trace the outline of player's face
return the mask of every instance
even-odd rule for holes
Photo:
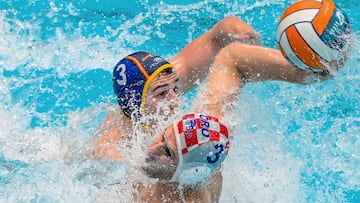
[[[143,166],[143,169],[148,176],[152,178],[158,178],[161,180],[168,180],[172,177],[176,170],[178,163],[178,156],[176,140],[174,129],[173,125],[171,125],[163,132],[159,134],[156,138],[154,142],[148,149],[148,153]]]
[[[174,114],[176,109],[179,105],[178,92],[178,79],[176,73],[172,73],[162,74],[157,75],[151,83],[147,92],[147,96],[145,101],[145,105],[147,114],[152,115],[158,115],[168,117]]]

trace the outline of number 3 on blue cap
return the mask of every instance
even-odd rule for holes
[[[218,150],[219,151],[215,153],[214,156],[207,156],[207,161],[210,163],[214,163],[218,161],[222,152],[224,151],[224,145],[222,144],[218,144],[214,145],[214,148]]]
[[[127,81],[126,75],[125,74],[126,68],[125,64],[119,64],[116,69],[117,73],[118,71],[119,73],[120,78],[116,79],[116,81],[118,84],[119,85],[126,85]]]

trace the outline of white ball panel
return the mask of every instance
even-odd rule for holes
[[[310,23],[300,23],[295,25],[298,31],[309,46],[310,47],[322,58],[329,62],[333,60],[335,60],[339,58],[340,53],[337,51],[332,49],[324,43],[313,28],[312,24]]]
[[[281,21],[278,27],[276,35],[277,36],[277,40],[278,42],[280,38],[282,33],[290,26],[297,23],[302,22],[311,22],[316,15],[318,13],[319,9],[307,9],[303,10],[300,10],[289,15]]]

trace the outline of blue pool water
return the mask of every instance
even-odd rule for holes
[[[292,2],[281,0],[202,1],[144,0],[131,1],[65,0],[32,0],[26,1],[6,0],[0,2],[0,196],[0,202],[117,202],[126,202],[130,200],[130,193],[123,166],[87,161],[70,165],[64,164],[63,157],[69,145],[81,145],[92,136],[106,114],[108,106],[116,103],[111,86],[111,73],[113,65],[124,55],[136,50],[147,50],[168,57],[175,55],[185,45],[225,16],[237,15],[261,33],[264,45],[276,48],[275,29],[282,11]],[[356,41],[346,65],[333,80],[309,86],[305,86],[276,82],[249,84],[244,87],[236,110],[240,120],[233,143],[234,147],[224,167],[224,183],[221,202],[360,202],[360,68],[359,45]],[[360,21],[359,2],[354,0],[340,1],[335,1],[348,15],[356,38],[359,39]],[[124,180],[115,188],[106,184],[119,180]]]

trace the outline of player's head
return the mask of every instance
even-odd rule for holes
[[[193,114],[183,115],[180,119],[166,129],[162,134],[158,136],[153,144],[148,150],[148,155],[145,161],[143,168],[146,174],[150,177],[159,179],[168,182],[176,182],[182,184],[189,185],[196,184],[205,180],[212,175],[214,171],[218,168],[225,159],[229,149],[229,137],[227,127],[223,124],[215,117],[202,114]]]
[[[140,51],[141,52],[136,52],[129,55],[120,60],[116,65],[113,71],[113,87],[118,99],[118,103],[124,115],[132,120],[139,120],[146,110],[154,111],[159,101],[167,100],[171,100],[169,109],[171,110],[176,107],[177,95],[175,94],[177,77],[176,76],[174,67],[168,61],[161,57],[148,52]]]

